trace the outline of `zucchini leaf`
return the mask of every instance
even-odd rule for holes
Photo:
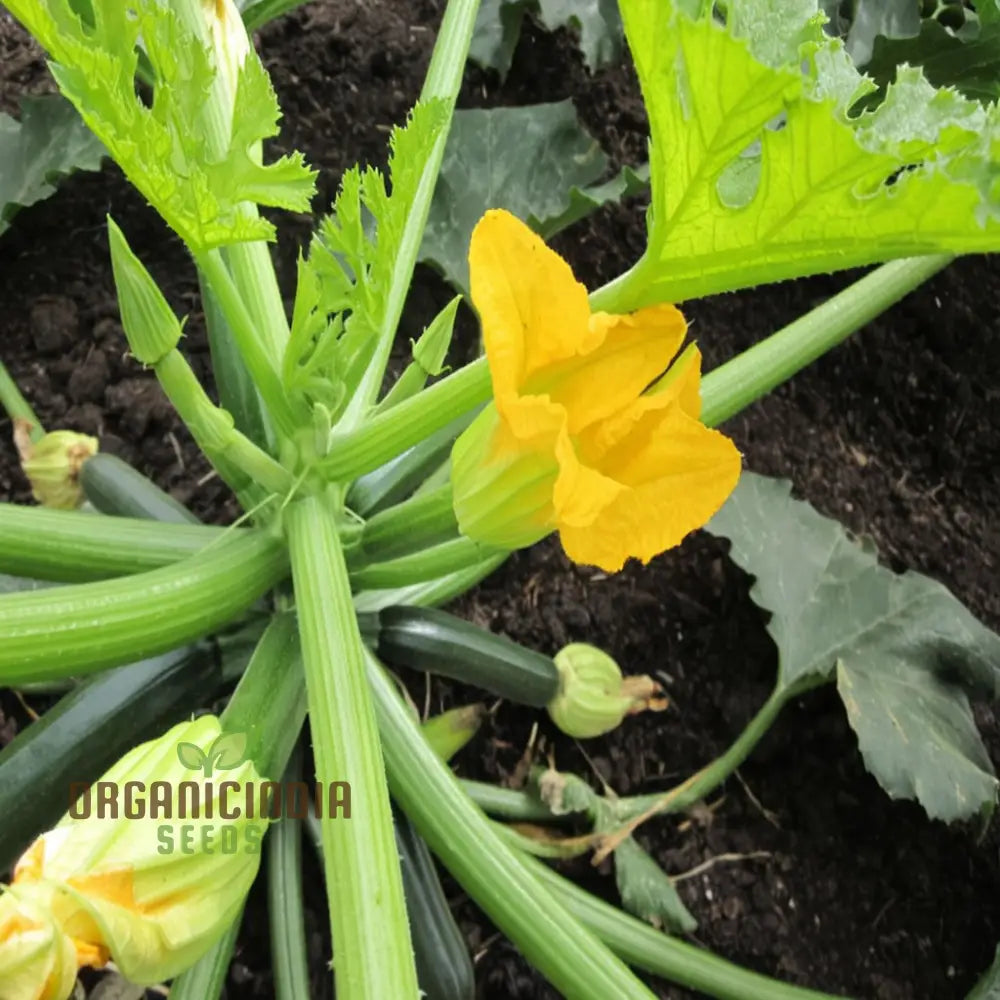
[[[496,70],[503,79],[509,70],[520,35],[525,13],[529,12],[536,14],[544,27],[551,32],[564,27],[574,31],[587,68],[593,71],[621,60],[625,48],[621,21],[616,0],[481,0],[469,55],[470,60],[484,68]]]
[[[969,695],[994,699],[1000,696],[1000,638],[984,626],[941,584],[913,571],[898,575],[879,565],[873,546],[856,543],[838,522],[822,516],[807,503],[792,499],[790,483],[745,472],[734,494],[706,529],[731,541],[731,559],[756,578],[750,593],[756,604],[772,613],[767,629],[778,647],[778,688],[835,680],[867,767],[891,797],[917,799],[932,818],[954,821],[991,809],[996,801],[998,781],[971,714]]]
[[[902,68],[878,108],[851,117],[847,111],[876,86],[857,72],[839,40],[826,37],[815,0],[730,0],[727,23],[719,23],[706,0],[622,0],[622,13],[649,114],[652,137],[652,200],[648,249],[639,264],[607,290],[600,307],[623,311],[656,302],[681,300],[792,277],[924,253],[985,251],[1000,248],[1000,115],[949,90],[936,91],[916,68]],[[745,174],[733,192],[732,170]]]
[[[141,0],[124,6],[120,0],[92,0],[93,19],[81,20],[69,0],[6,0],[6,7],[47,50],[56,82],[128,177],[193,251],[235,242],[273,238],[274,226],[243,208],[244,202],[307,212],[314,187],[314,176],[297,152],[264,166],[255,150],[263,139],[276,135],[280,111],[269,78],[252,48],[237,75],[232,121],[222,155],[212,151],[205,111],[206,98],[218,73],[214,57],[207,45],[207,27],[189,24],[181,11],[156,0]],[[145,103],[135,91],[140,39],[154,84],[152,100]]]
[[[409,214],[424,174],[425,164],[449,117],[445,101],[433,100],[417,104],[404,128],[395,127],[390,135],[389,180],[377,169],[353,167],[344,174],[332,210],[320,223],[310,245],[308,257],[300,260],[291,336],[283,360],[283,380],[288,391],[310,404],[320,404],[334,421],[345,406],[370,361],[386,318],[387,297]]]
[[[608,159],[595,139],[581,126],[571,100],[513,108],[455,111],[421,250],[421,258],[435,264],[452,284],[464,291],[468,286],[468,249],[473,228],[488,208],[504,208],[523,219],[545,239],[605,204],[645,190],[647,174],[644,169],[626,169],[607,182],[597,183],[607,170]]]
[[[0,113],[0,236],[8,229],[12,218],[19,208],[29,206],[50,196],[61,178],[77,170],[99,170],[105,151],[99,140],[91,133],[73,107],[59,95],[47,95],[39,97],[26,97],[20,103],[21,121]]]

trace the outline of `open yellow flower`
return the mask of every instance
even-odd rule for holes
[[[630,556],[647,561],[707,522],[735,487],[741,468],[740,454],[728,438],[700,423],[700,355],[692,345],[674,362],[686,336],[686,320],[673,305],[659,305],[624,316],[590,311],[586,288],[576,281],[568,264],[517,218],[502,210],[488,211],[473,232],[469,256],[472,299],[479,312],[495,399],[457,441],[451,456],[455,511],[464,535],[505,549],[525,546],[557,529],[569,558],[616,572]]]

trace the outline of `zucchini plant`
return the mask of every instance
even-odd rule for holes
[[[16,423],[24,468],[43,507],[0,506],[0,572],[57,585],[0,594],[0,682],[13,687],[84,680],[0,756],[8,803],[42,767],[57,792],[79,743],[73,726],[87,726],[85,772],[61,820],[53,796],[9,831],[3,850],[21,853],[0,904],[0,980],[11,999],[69,996],[78,968],[111,962],[142,985],[173,979],[172,997],[218,997],[262,839],[270,838],[272,924],[283,996],[300,996],[303,978],[296,830],[299,786],[313,787],[329,912],[335,991],[344,1000],[467,995],[472,987],[421,841],[560,994],[579,1000],[653,996],[631,965],[727,1000],[822,997],[738,968],[649,926],[688,932],[694,920],[632,834],[650,816],[690,806],[733,771],[794,692],[837,678],[866,755],[892,794],[917,794],[934,816],[991,806],[998,784],[975,742],[963,689],[997,690],[997,640],[933,585],[889,579],[870,554],[778,503],[771,513],[801,528],[804,574],[789,580],[760,551],[762,495],[720,426],[963,253],[1000,247],[997,111],[930,85],[919,70],[902,70],[874,108],[855,111],[876,89],[828,34],[815,0],[621,0],[620,13],[650,118],[648,248],[630,270],[590,293],[524,218],[551,232],[602,202],[592,190],[540,216],[482,193],[458,278],[480,318],[484,357],[441,375],[459,300],[451,302],[413,345],[411,362],[383,393],[387,365],[427,230],[477,15],[477,0],[448,0],[420,98],[391,136],[388,172],[352,167],[299,261],[293,308],[286,312],[268,247],[277,230],[262,208],[308,211],[316,177],[299,152],[268,160],[281,109],[231,0],[90,0],[3,0],[47,51],[56,83],[134,185],[186,245],[201,285],[221,405],[214,404],[184,356],[182,323],[112,217],[107,228],[121,317],[131,353],[150,370],[245,513],[227,528],[202,526],[139,477],[64,430],[46,432],[9,378],[0,377],[0,399]],[[632,801],[600,798],[574,775],[539,775],[536,795],[459,782],[386,671],[386,664],[442,672],[549,714],[563,731],[586,739],[663,703],[655,680],[627,677],[601,651],[575,644],[550,659],[432,609],[473,586],[513,552],[556,532],[569,558],[614,574],[631,558],[647,562],[704,525],[734,540],[734,556],[754,572],[783,657],[776,693],[728,753],[666,794]],[[888,261],[843,293],[705,376],[678,301],[796,276]],[[624,901],[641,919],[598,901],[530,857],[581,849],[613,854]],[[908,705],[906,739],[927,720],[926,704],[962,738],[911,759],[878,733],[877,710],[892,713],[917,678],[926,697]],[[553,845],[487,815],[515,819],[589,819],[592,835]],[[302,783],[293,751],[307,707],[314,769]],[[228,706],[167,728],[177,715],[204,709],[243,670]],[[844,611],[795,630],[817,593]],[[849,613],[866,604],[873,613],[859,632]],[[946,794],[956,775],[977,793]],[[97,512],[44,507],[70,507],[85,494]]]

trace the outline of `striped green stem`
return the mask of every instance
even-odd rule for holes
[[[402,587],[361,591],[355,595],[355,607],[359,613],[375,611],[392,605],[409,604],[424,606],[443,605],[464,593],[490,574],[508,558],[509,552],[500,552],[464,569],[452,572],[433,580]]]
[[[447,483],[434,490],[411,498],[370,518],[365,525],[362,540],[363,553],[370,561],[390,559],[451,538],[457,534],[457,523],[453,506],[451,484]]]
[[[270,828],[267,839],[268,853],[267,877],[268,881],[268,909],[275,998],[279,1000],[302,1000],[310,995],[310,989],[304,916],[301,854],[302,822],[288,815]],[[296,752],[285,773],[284,782],[293,783],[301,781],[301,760]]]
[[[277,540],[263,532],[237,532],[185,559],[145,573],[104,581],[0,595],[0,684],[8,685],[49,680],[117,666],[166,651],[214,632],[247,609],[287,573],[287,554]]]
[[[955,259],[947,254],[894,261],[877,268],[830,299],[756,345],[707,374],[702,381],[703,419],[709,427],[721,424],[787,380],[893,305]]]
[[[396,588],[437,579],[447,574],[478,566],[495,555],[506,555],[463,536],[412,554],[384,562],[370,564],[351,572],[351,581],[355,589]]]
[[[337,533],[335,511],[316,496],[294,501],[285,515],[304,662],[317,778],[318,782],[350,781],[352,809],[350,819],[322,817],[325,874],[335,957],[335,983],[338,1000],[416,1000],[418,989],[381,750],[365,672],[365,650],[358,628],[347,570]]]
[[[579,1000],[651,1000],[653,995],[621,962],[563,908],[522,865],[517,856],[496,834],[490,822],[471,802],[448,767],[441,762],[424,739],[390,678],[371,654],[366,654],[369,682],[373,693],[392,794],[436,855],[496,925],[563,995]]]
[[[213,404],[181,353],[174,349],[153,366],[163,389],[202,450],[213,463],[219,473],[238,493],[253,482],[275,494],[284,495],[291,490],[294,480],[289,471],[235,428],[231,415]]]
[[[83,582],[141,572],[172,564],[195,554],[223,537],[227,529],[199,525],[153,524],[148,520],[2,503],[0,507],[0,572],[35,579],[65,582]]]
[[[329,454],[318,464],[324,475],[333,480],[350,481],[379,467],[489,399],[491,391],[491,381],[489,368],[485,356],[445,377],[417,395],[374,417],[353,432],[336,434],[330,439]]]

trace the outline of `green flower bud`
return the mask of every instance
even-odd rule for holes
[[[543,453],[509,447],[509,433],[502,424],[495,406],[490,403],[456,440],[451,456],[451,478],[456,516],[461,532],[471,539],[502,549],[514,550],[534,544],[553,530],[553,491],[559,468],[554,458]]]
[[[59,430],[47,433],[37,442],[32,441],[30,435],[31,426],[27,421],[14,420],[14,438],[24,472],[30,482],[35,499],[44,506],[62,509],[72,509],[78,506],[82,498],[79,476],[83,463],[99,450],[97,438],[66,430]]]
[[[216,84],[221,90],[221,98],[226,107],[227,123],[231,129],[233,109],[236,98],[240,73],[251,50],[249,38],[237,5],[231,0],[201,0],[208,30],[211,49],[215,57],[217,74]]]
[[[8,891],[0,899],[0,995],[6,1000],[65,1000],[71,993],[77,978],[78,958],[72,940],[60,930],[44,905],[35,900],[29,892],[25,894]]]
[[[218,718],[207,716],[175,726],[158,739],[136,746],[98,781],[98,794],[81,796],[59,824],[34,842],[15,867],[12,896],[36,901],[75,947],[80,962],[98,965],[110,955],[127,978],[142,985],[165,981],[188,968],[206,953],[237,917],[259,866],[261,840],[270,820],[247,814],[247,783],[252,783],[251,796],[257,804],[260,778],[252,762],[242,760],[245,741],[234,734],[222,734]],[[113,808],[108,807],[101,789],[109,790]]]
[[[666,708],[667,700],[662,697],[662,687],[649,676],[623,677],[617,664],[608,654],[588,644],[572,643],[560,650],[554,658],[560,680],[559,691],[547,707],[552,720],[565,734],[578,738],[596,737],[615,729],[625,716],[647,710],[659,711]]]
[[[107,221],[112,264],[123,327],[132,352],[139,361],[146,365],[154,365],[177,346],[182,334],[182,326],[154,280],[128,245],[123,234],[109,216]]]

